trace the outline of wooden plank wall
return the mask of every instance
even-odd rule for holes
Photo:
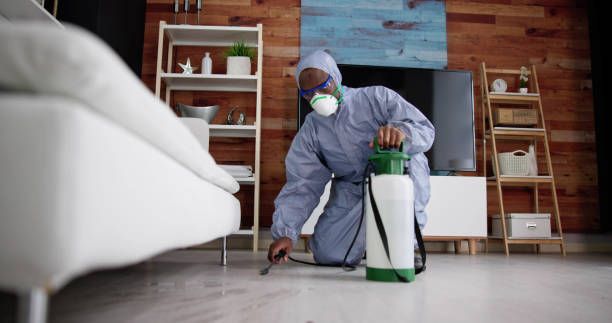
[[[597,190],[597,182],[592,93],[590,87],[590,58],[586,1],[554,0],[517,0],[461,1],[450,0],[446,2],[447,22],[448,65],[450,69],[468,69],[474,72],[476,103],[476,121],[481,117],[478,65],[483,59],[489,67],[515,68],[522,65],[535,64],[538,70],[545,114],[550,135],[552,155],[564,228],[566,232],[591,232],[599,229]],[[201,24],[220,25],[249,25],[264,23],[264,80],[263,103],[261,225],[270,226],[273,209],[273,201],[284,182],[284,158],[296,130],[297,98],[293,76],[299,55],[300,38],[300,0],[206,0],[201,18]],[[160,20],[172,21],[171,0],[147,0],[147,8],[142,79],[151,89],[154,85],[158,24]],[[527,191],[509,191],[507,205],[515,211],[527,210],[531,204]],[[216,98],[186,93],[176,95],[182,102],[205,103]],[[188,56],[195,62],[199,62],[204,52],[187,49],[178,55],[180,60]],[[246,104],[247,98],[237,95],[223,104]],[[214,69],[224,68],[220,53],[213,53]],[[216,159],[231,161],[230,155],[224,151],[212,151]],[[489,194],[490,213],[496,208],[495,194]],[[544,208],[548,208],[547,193],[540,198]],[[478,140],[479,162],[482,156],[482,146]],[[480,136],[481,126],[477,121],[477,136]],[[251,219],[243,218],[243,223],[249,223]],[[408,1],[417,5],[419,1]]]
[[[597,187],[597,172],[593,106],[591,84],[589,40],[586,1],[564,0],[512,0],[460,1],[452,0],[446,2],[447,17],[448,61],[450,69],[468,69],[474,72],[476,103],[476,119],[480,120],[481,112],[479,63],[485,61],[488,67],[513,68],[531,64],[536,66],[542,98],[544,114],[549,135],[553,170],[555,174],[563,227],[566,232],[589,232],[599,230]],[[506,192],[506,207],[514,211],[529,211],[531,203],[527,191],[514,190]],[[489,191],[489,213],[498,212],[495,190]],[[550,191],[539,198],[542,208],[550,211]],[[482,160],[482,141],[477,141],[478,159]],[[481,122],[477,122],[477,139],[481,136]]]

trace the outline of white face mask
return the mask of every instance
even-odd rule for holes
[[[339,101],[336,97],[330,94],[317,94],[311,99],[310,104],[315,111],[319,114],[325,117],[329,116],[333,114],[337,111],[339,105]]]

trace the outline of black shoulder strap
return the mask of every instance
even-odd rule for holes
[[[388,259],[395,274],[398,279],[403,282],[408,282],[408,279],[397,271],[392,264],[389,251],[388,240],[386,233],[375,199],[373,195],[372,187],[371,174],[368,177],[368,182],[369,198],[372,209],[374,214],[374,218],[376,223],[379,234]],[[424,245],[421,232],[415,214],[415,218],[414,220],[416,237],[423,263],[423,267],[415,270],[415,273],[418,274],[425,270],[426,256]]]
[[[426,270],[426,252],[424,242],[420,228],[416,216],[416,209],[414,212],[415,217],[414,220],[415,232],[420,255],[421,255],[423,266],[415,269],[415,273],[418,274]]]

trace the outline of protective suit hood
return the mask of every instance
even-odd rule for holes
[[[322,50],[318,50],[301,58],[298,64],[295,75],[296,83],[299,88],[299,77],[301,73],[304,69],[310,68],[314,68],[325,71],[326,73],[330,74],[335,81],[338,85],[342,84],[342,76],[335,61],[331,55],[326,52]]]

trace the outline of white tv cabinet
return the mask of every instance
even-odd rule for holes
[[[487,238],[487,204],[486,181],[485,177],[459,176],[430,176],[431,188],[431,197],[427,207],[428,221],[423,232],[425,241],[455,241],[455,252],[460,252],[460,242],[467,239],[470,254],[476,254],[476,242]],[[302,229],[302,236],[304,240],[314,233],[314,227],[328,200],[331,182],[328,183],[319,203]]]

